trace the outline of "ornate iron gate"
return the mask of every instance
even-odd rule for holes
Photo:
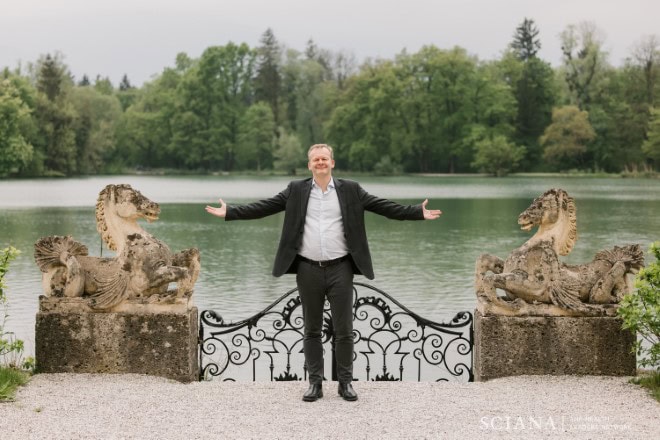
[[[473,381],[472,355],[473,345],[473,315],[467,311],[457,313],[449,323],[439,323],[428,320],[409,310],[385,292],[367,284],[354,282],[354,374],[356,380],[388,380],[447,381],[452,380]],[[292,289],[262,311],[247,319],[233,323],[227,323],[213,310],[204,310],[200,317],[200,381],[218,376],[225,380],[307,380],[307,374],[302,351],[303,323],[300,298],[296,295],[297,289]],[[336,380],[334,365],[333,331],[329,305],[326,301],[322,338],[325,351],[326,373],[332,371],[332,379]],[[369,295],[359,295],[362,290],[367,291]],[[285,305],[279,310],[275,310],[281,303]]]

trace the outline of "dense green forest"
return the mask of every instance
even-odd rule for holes
[[[263,34],[258,47],[232,43],[208,47],[198,59],[179,52],[173,65],[138,88],[125,76],[117,87],[105,76],[73,78],[60,53],[46,54],[24,67],[6,67],[0,73],[0,176],[65,176],[147,170],[170,170],[182,172],[252,171],[293,173],[304,164],[306,147],[321,142],[333,144],[338,168],[379,174],[485,172],[501,176],[513,172],[585,171],[590,172],[651,172],[660,168],[660,41],[657,36],[641,37],[620,68],[609,64],[601,31],[591,22],[568,25],[560,36],[563,58],[557,68],[537,56],[542,43],[534,21],[526,19],[512,33],[511,43],[497,60],[482,61],[461,47],[443,49],[429,45],[412,54],[404,50],[392,59],[365,60],[359,64],[351,53],[326,51],[310,40],[302,53],[279,43],[270,28]]]

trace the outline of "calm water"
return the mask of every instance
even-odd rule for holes
[[[460,310],[474,309],[475,301],[472,289],[474,260],[485,251],[503,257],[526,240],[529,234],[519,230],[516,222],[518,214],[528,206],[533,198],[552,187],[564,188],[577,200],[579,241],[565,261],[571,263],[589,262],[597,251],[617,244],[640,243],[646,250],[652,241],[660,239],[660,181],[628,179],[547,178],[399,177],[395,178],[360,178],[361,183],[370,193],[405,203],[418,203],[428,196],[431,208],[444,210],[441,219],[431,222],[398,222],[367,214],[367,225],[376,278],[373,282],[357,277],[393,295],[411,309],[430,319],[447,320]],[[282,223],[282,215],[246,222],[225,222],[205,213],[203,207],[221,197],[229,203],[244,202],[273,195],[286,186],[288,178],[245,178],[222,176],[186,177],[114,176],[63,180],[51,179],[0,181],[0,248],[12,244],[24,253],[13,263],[7,279],[10,307],[7,328],[26,342],[26,352],[32,355],[34,348],[34,326],[41,275],[33,260],[32,246],[39,237],[51,235],[70,235],[87,245],[92,255],[100,255],[101,243],[95,228],[94,204],[99,191],[108,183],[128,183],[162,206],[160,221],[143,226],[176,251],[189,247],[199,247],[202,257],[202,271],[196,287],[195,301],[200,309],[215,309],[227,320],[243,319],[262,309],[296,284],[292,275],[274,279],[270,274]],[[103,256],[112,255],[106,248]]]

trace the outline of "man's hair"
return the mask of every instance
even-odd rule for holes
[[[330,145],[324,144],[313,144],[308,150],[308,160],[311,153],[314,149],[326,148],[330,153],[332,161],[333,159],[334,161],[334,154],[333,149]]]

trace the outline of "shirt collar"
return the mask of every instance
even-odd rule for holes
[[[328,185],[328,188],[330,188],[334,189],[335,187],[334,180],[332,176]],[[319,187],[320,188],[318,184],[316,183],[314,178],[312,178],[312,188],[317,187]]]

